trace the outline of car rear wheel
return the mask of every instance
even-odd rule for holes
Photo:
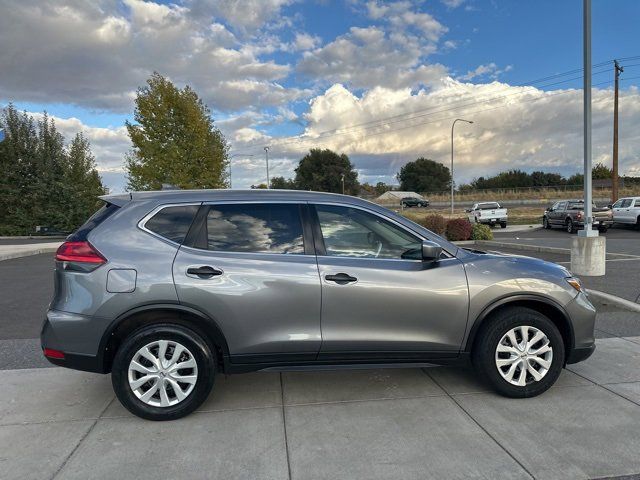
[[[547,317],[536,311],[525,307],[512,307],[499,311],[480,332],[472,353],[474,366],[482,378],[503,396],[519,398],[531,397],[541,394],[552,386],[560,375],[564,362],[565,352],[563,339],[557,327]]]
[[[608,227],[604,226],[600,226],[598,229],[599,232],[602,233],[606,233],[608,229]]]
[[[501,228],[505,229],[507,227],[507,223],[505,222],[501,222],[500,227],[501,225]]]
[[[208,396],[213,385],[216,370],[214,357],[207,343],[195,332],[182,326],[169,324],[156,324],[138,330],[125,340],[118,350],[114,359],[112,371],[112,383],[116,395],[124,407],[137,416],[151,420],[173,420],[187,415],[199,407]]]
[[[565,227],[567,232],[571,234],[573,234],[575,231],[575,227],[573,222],[571,219],[567,219],[565,223]]]

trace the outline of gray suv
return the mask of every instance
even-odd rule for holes
[[[124,406],[139,417],[156,420],[176,419],[193,411],[209,396],[216,373],[229,374],[269,369],[342,367],[357,364],[473,364],[480,376],[502,395],[525,398],[542,393],[555,382],[565,364],[584,360],[593,352],[595,311],[578,280],[564,267],[532,258],[492,254],[460,248],[392,211],[358,198],[310,191],[189,191],[141,192],[101,197],[106,204],[61,246],[56,254],[55,293],[40,336],[44,355],[55,365],[112,375],[113,388]]]

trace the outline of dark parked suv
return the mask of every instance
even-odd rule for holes
[[[158,420],[180,418],[197,408],[208,396],[218,372],[229,374],[267,369],[339,367],[351,364],[459,364],[471,361],[479,374],[501,394],[515,398],[539,395],[556,381],[564,365],[586,359],[593,351],[595,311],[580,284],[564,267],[531,258],[491,254],[462,249],[392,211],[354,197],[310,192],[201,190],[135,193],[101,197],[106,204],[61,246],[56,255],[55,293],[40,335],[44,354],[53,364],[101,373],[111,372],[114,390],[125,407],[140,417]]]
[[[427,207],[429,206],[429,202],[430,201],[415,197],[403,197],[401,200],[401,205],[406,208],[413,207]]]

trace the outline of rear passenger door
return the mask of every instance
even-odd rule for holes
[[[234,202],[203,205],[174,261],[173,270],[178,297],[181,303],[203,311],[216,321],[228,343],[232,363],[253,363],[296,360],[314,360],[321,344],[320,322],[321,292],[316,259],[310,232],[304,232],[307,207],[305,203],[246,203]]]

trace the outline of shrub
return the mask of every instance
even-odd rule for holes
[[[437,214],[428,215],[420,222],[422,226],[435,233],[439,235],[444,235],[446,228],[446,222],[445,218],[441,215]]]
[[[452,219],[447,222],[445,231],[447,239],[451,241],[463,241],[471,239],[472,226],[470,222],[466,219]]]
[[[472,226],[471,240],[493,240],[493,234],[491,229],[488,225],[476,223]]]

